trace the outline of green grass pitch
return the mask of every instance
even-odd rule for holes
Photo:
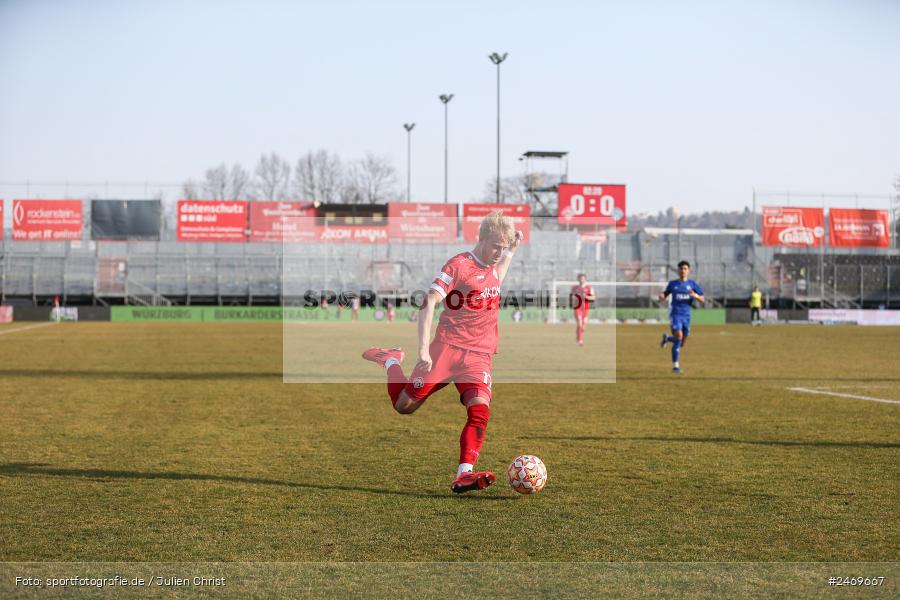
[[[479,467],[498,472],[498,483],[483,492],[457,497],[449,492],[465,413],[452,387],[435,395],[413,416],[394,414],[381,383],[283,384],[281,324],[62,323],[0,336],[0,561],[25,561],[190,561],[335,562],[548,561],[562,563],[659,561],[708,562],[887,562],[895,575],[900,545],[900,405],[791,391],[795,387],[900,401],[900,332],[893,328],[797,326],[696,326],[682,357],[683,377],[671,375],[668,352],[657,348],[661,326],[619,326],[616,332],[616,383],[505,383],[525,376],[507,356],[528,356],[539,365],[545,335],[574,336],[570,326],[504,325],[495,376],[492,415]],[[310,327],[308,366],[325,371],[343,363],[365,368],[374,380],[383,375],[358,354],[375,340],[414,348],[415,334],[411,324],[360,323]],[[506,464],[519,453],[538,454],[548,466],[549,483],[541,493],[525,498],[513,492],[502,477]],[[600,335],[596,327],[588,330],[588,348]]]

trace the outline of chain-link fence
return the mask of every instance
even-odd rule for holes
[[[839,252],[832,249],[816,251],[786,250],[755,245],[750,230],[647,229],[639,232],[610,233],[605,243],[585,242],[576,231],[531,229],[531,242],[522,248],[504,284],[505,290],[548,290],[553,281],[571,280],[583,271],[590,281],[624,283],[614,294],[619,306],[654,306],[657,301],[653,284],[673,279],[680,259],[692,262],[692,277],[702,284],[712,306],[745,306],[754,284],[760,287],[770,303],[849,307],[892,307],[900,305],[900,251],[865,249]],[[0,247],[0,299],[5,302],[43,302],[58,296],[68,302],[118,302],[169,301],[177,303],[282,304],[285,295],[284,268],[285,247],[280,244],[244,243],[184,243],[171,240],[172,232],[164,231],[160,242],[108,242],[91,240],[87,231],[82,240],[63,242],[15,242],[7,229]],[[319,243],[299,244],[288,250],[301,260],[304,268],[292,271],[291,289],[348,291],[367,289],[394,294],[428,285],[444,259],[473,247],[468,241],[448,243],[391,243],[387,244]]]

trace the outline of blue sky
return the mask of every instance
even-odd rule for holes
[[[750,205],[752,189],[889,194],[900,165],[900,3],[888,0],[747,2],[334,2],[15,1],[0,1],[0,181],[181,181],[223,161],[253,167],[262,152],[275,151],[292,160],[307,150],[325,148],[349,160],[371,152],[390,156],[405,183],[406,137],[402,124],[413,120],[413,197],[421,202],[443,200],[443,113],[438,94],[455,93],[450,109],[450,201],[477,200],[495,169],[495,69],[486,56],[493,51],[510,52],[502,68],[503,174],[522,172],[518,156],[525,150],[569,150],[570,181],[627,183],[630,212],[657,211],[673,204],[687,212]]]

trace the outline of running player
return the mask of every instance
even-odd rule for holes
[[[679,278],[669,282],[665,290],[659,293],[659,301],[665,301],[668,296],[672,296],[670,307],[670,324],[672,336],[663,333],[661,345],[663,349],[667,343],[672,343],[671,351],[674,373],[681,373],[679,362],[680,352],[685,345],[690,332],[691,311],[693,300],[705,302],[704,292],[696,282],[688,278],[690,271],[690,263],[684,260],[678,263]]]
[[[451,383],[455,384],[461,402],[467,409],[467,420],[460,437],[460,452],[458,469],[450,490],[456,493],[485,488],[495,481],[493,472],[475,472],[474,467],[482,446],[489,417],[492,394],[492,355],[496,353],[498,342],[498,316],[500,305],[500,287],[523,235],[515,230],[513,221],[498,211],[487,216],[480,225],[478,243],[472,251],[459,254],[449,259],[433,281],[419,313],[418,324],[418,362],[407,380],[400,365],[404,357],[402,349],[370,348],[362,357],[385,367],[387,371],[387,392],[397,413],[409,414],[417,410],[429,396]],[[429,342],[435,307],[442,301],[444,305],[433,341]]]
[[[596,297],[592,286],[587,284],[586,274],[582,273],[577,276],[578,284],[571,288],[570,299],[573,308],[576,325],[576,341],[579,346],[584,346],[584,332],[588,319],[590,307],[590,303],[594,301]]]
[[[358,321],[360,312],[361,301],[359,295],[354,295],[351,300],[350,304],[351,312],[351,321]]]

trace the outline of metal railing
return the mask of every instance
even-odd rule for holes
[[[156,305],[189,302],[242,303],[270,303],[299,290],[345,290],[427,287],[446,257],[471,248],[471,243],[388,245],[343,244],[306,244],[295,254],[277,244],[195,244],[168,242],[112,243],[25,243],[0,241],[0,302],[10,298],[40,302],[57,295],[65,302],[71,299]],[[642,238],[640,234],[618,234],[606,245],[579,244],[575,232],[532,231],[532,243],[521,249],[503,287],[510,290],[544,289],[551,280],[570,280],[583,271],[590,280],[635,282],[674,279],[676,262],[684,257],[694,265],[693,277],[703,285],[710,306],[731,305],[747,300],[755,283],[771,298],[792,299],[803,304],[847,308],[900,304],[900,253],[801,256],[777,255],[770,249],[748,250],[748,240],[701,240],[697,242]],[[623,291],[621,301],[650,307],[655,303],[653,290]]]
[[[156,291],[140,283],[126,279],[124,298],[126,304],[133,304],[143,306],[172,306],[173,302]]]

